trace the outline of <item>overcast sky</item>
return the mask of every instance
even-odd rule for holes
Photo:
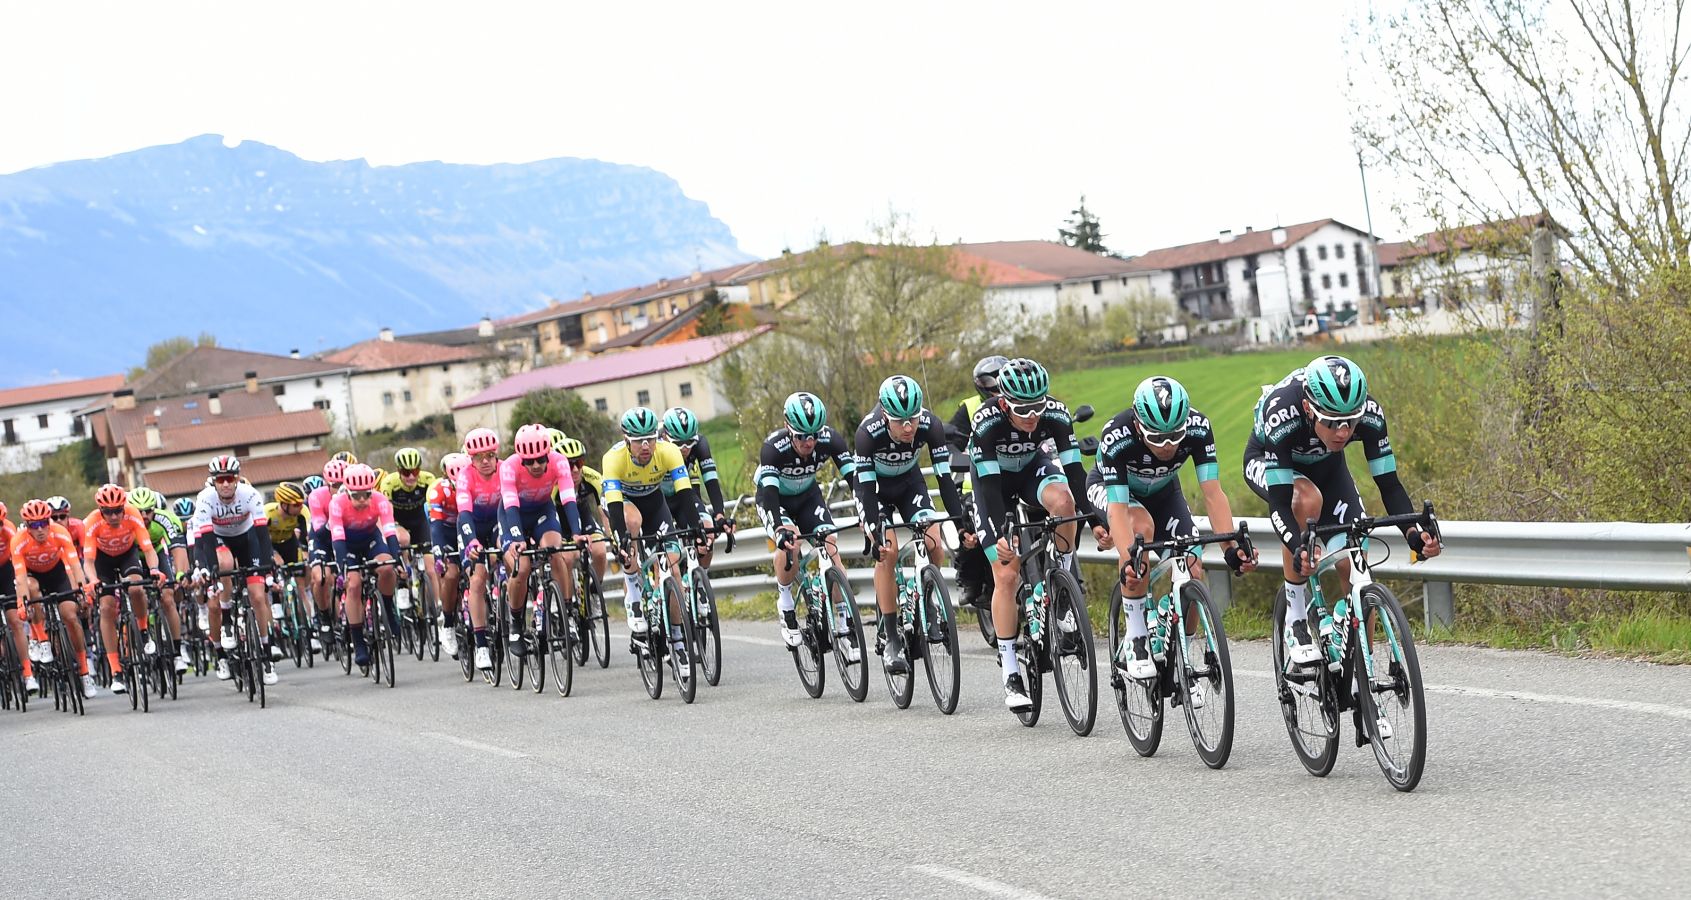
[[[907,213],[921,234],[968,241],[1050,238],[1082,192],[1103,223],[1111,248],[1126,253],[1214,237],[1218,229],[1291,223],[1330,216],[1364,227],[1363,205],[1344,91],[1348,2],[1098,3],[647,3],[342,2],[8,3],[0,7],[0,173],[173,142],[206,132],[259,140],[314,160],[364,158],[376,165],[428,160],[485,164],[573,156],[649,166],[668,174],[730,226],[743,249],[760,256],[809,245],[822,229],[838,240],[857,236],[890,208]],[[1384,172],[1370,174],[1375,227],[1386,239],[1403,236]]]

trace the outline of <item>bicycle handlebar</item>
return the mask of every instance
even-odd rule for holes
[[[1142,536],[1136,536],[1129,553],[1128,565],[1136,572],[1143,572],[1144,554],[1155,552],[1160,553],[1167,551],[1182,552],[1200,546],[1230,542],[1235,543],[1241,556],[1248,558],[1254,549],[1249,533],[1248,522],[1238,521],[1239,528],[1233,532],[1213,534],[1209,536],[1190,535],[1171,538],[1163,541],[1145,542]]]
[[[1321,538],[1339,534],[1348,534],[1351,542],[1379,528],[1415,525],[1435,539],[1439,539],[1440,534],[1433,502],[1426,499],[1421,512],[1391,515],[1376,517],[1361,516],[1351,522],[1318,527],[1314,518],[1307,519],[1302,550],[1313,557],[1313,552]]]

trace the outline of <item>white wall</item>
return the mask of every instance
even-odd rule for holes
[[[1301,312],[1304,306],[1301,276],[1296,248],[1303,247],[1307,250],[1316,309],[1321,312],[1338,311],[1348,305],[1359,310],[1364,308],[1364,298],[1373,296],[1373,277],[1372,242],[1367,236],[1334,223],[1329,223],[1290,247],[1285,256],[1294,308]],[[1362,268],[1370,282],[1368,292],[1363,292],[1357,278],[1358,263],[1355,257],[1355,246],[1359,241],[1363,258]],[[1343,258],[1337,257],[1334,245],[1343,246]],[[1326,249],[1326,259],[1321,258],[1321,247]],[[1323,275],[1329,283],[1323,286]]]
[[[390,427],[403,428],[426,416],[451,412],[453,404],[479,392],[497,380],[493,369],[479,360],[465,362],[441,363],[375,372],[355,373],[350,377],[353,419],[357,428],[361,431]]]
[[[1052,315],[1057,309],[1058,290],[1053,284],[1022,287],[989,288],[986,294],[986,304],[991,315],[1016,317],[1024,316],[1037,318]]]
[[[127,479],[130,483],[138,483],[139,477],[150,471],[167,471],[195,466],[203,466],[210,457],[220,452],[233,453],[234,446],[219,448],[207,448],[186,453],[155,457],[133,461],[133,470]],[[251,445],[242,459],[249,460],[286,455],[320,449],[322,445],[321,439],[317,437],[306,437]]]
[[[12,432],[17,441],[14,445],[0,444],[0,474],[11,474],[39,469],[41,456],[66,444],[81,440],[88,435],[73,433],[75,421],[74,411],[86,405],[99,394],[82,397],[60,399],[0,409],[0,423],[10,420]],[[0,425],[0,441],[5,433],[2,423]],[[41,416],[47,417],[44,426]]]
[[[334,433],[343,436],[350,436],[349,413],[350,398],[348,377],[345,373],[334,372],[325,374],[261,383],[257,390],[270,393],[284,413],[316,408],[325,409],[329,414]],[[278,386],[283,390],[280,394],[275,393]],[[237,386],[236,391],[245,389]]]
[[[669,407],[678,405],[690,408],[703,421],[732,411],[732,406],[717,390],[710,375],[711,362],[694,366],[614,381],[571,388],[595,410],[603,400],[603,414],[613,421],[627,409],[641,404],[640,391],[648,392],[644,403],[660,414]],[[487,427],[499,432],[503,439],[509,440],[510,415],[520,397],[454,410],[455,425],[460,435],[475,427]],[[684,385],[690,391],[690,396],[681,396]]]

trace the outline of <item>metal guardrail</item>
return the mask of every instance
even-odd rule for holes
[[[1423,582],[1426,621],[1448,627],[1454,619],[1452,583],[1464,583],[1675,592],[1691,592],[1691,525],[1616,522],[1580,523],[1531,523],[1440,520],[1447,547],[1438,558],[1412,564],[1407,544],[1395,530],[1377,531],[1374,539],[1389,549],[1372,554],[1374,571],[1382,577]],[[720,594],[735,595],[774,590],[773,578],[764,574],[715,577],[718,573],[770,564],[764,528],[741,529],[734,554],[718,552],[712,560],[713,586]],[[835,516],[842,533],[838,545],[854,588],[869,585],[873,568],[852,565],[865,560],[854,516]],[[1255,577],[1278,577],[1276,539],[1267,518],[1246,519],[1265,563]],[[1093,548],[1079,551],[1081,562],[1116,564],[1117,553]],[[1224,606],[1232,600],[1228,578],[1210,578],[1211,594]],[[1219,546],[1206,546],[1203,560],[1214,572],[1226,571]],[[835,513],[854,511],[852,502],[833,503]],[[1200,532],[1211,532],[1207,518],[1196,517]]]

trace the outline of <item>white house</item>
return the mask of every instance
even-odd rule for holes
[[[86,422],[80,411],[92,402],[109,395],[123,385],[123,375],[110,375],[94,378],[46,384],[0,391],[0,474],[11,474],[39,469],[42,455],[87,436]]]
[[[1428,232],[1408,241],[1380,245],[1383,294],[1388,305],[1429,313],[1440,310],[1499,316],[1499,324],[1518,322],[1530,312],[1531,294],[1521,289],[1520,282],[1540,266],[1552,271],[1560,266],[1560,241],[1566,234],[1548,215],[1538,214]],[[1540,249],[1540,258],[1534,261],[1534,244]]]
[[[154,400],[214,391],[228,394],[239,391],[268,393],[284,413],[315,409],[327,412],[335,433],[348,435],[361,426],[355,421],[350,380],[353,366],[300,357],[297,350],[286,356],[216,347],[196,347],[127,385],[138,403],[143,406]]]
[[[490,354],[482,345],[450,346],[395,340],[392,330],[383,328],[377,338],[323,355],[322,361],[352,368],[349,377],[351,420],[360,431],[391,427],[402,428],[426,416],[450,413],[454,404],[502,380],[504,368],[512,367],[509,357]]]
[[[1102,314],[1104,308],[1129,296],[1134,291],[1127,278],[1134,270],[1127,261],[1050,241],[1030,240],[956,244],[951,247],[960,272],[977,271],[986,282],[988,306],[996,312],[1037,317],[1050,315],[1061,310],[1076,313],[1089,320]]]

